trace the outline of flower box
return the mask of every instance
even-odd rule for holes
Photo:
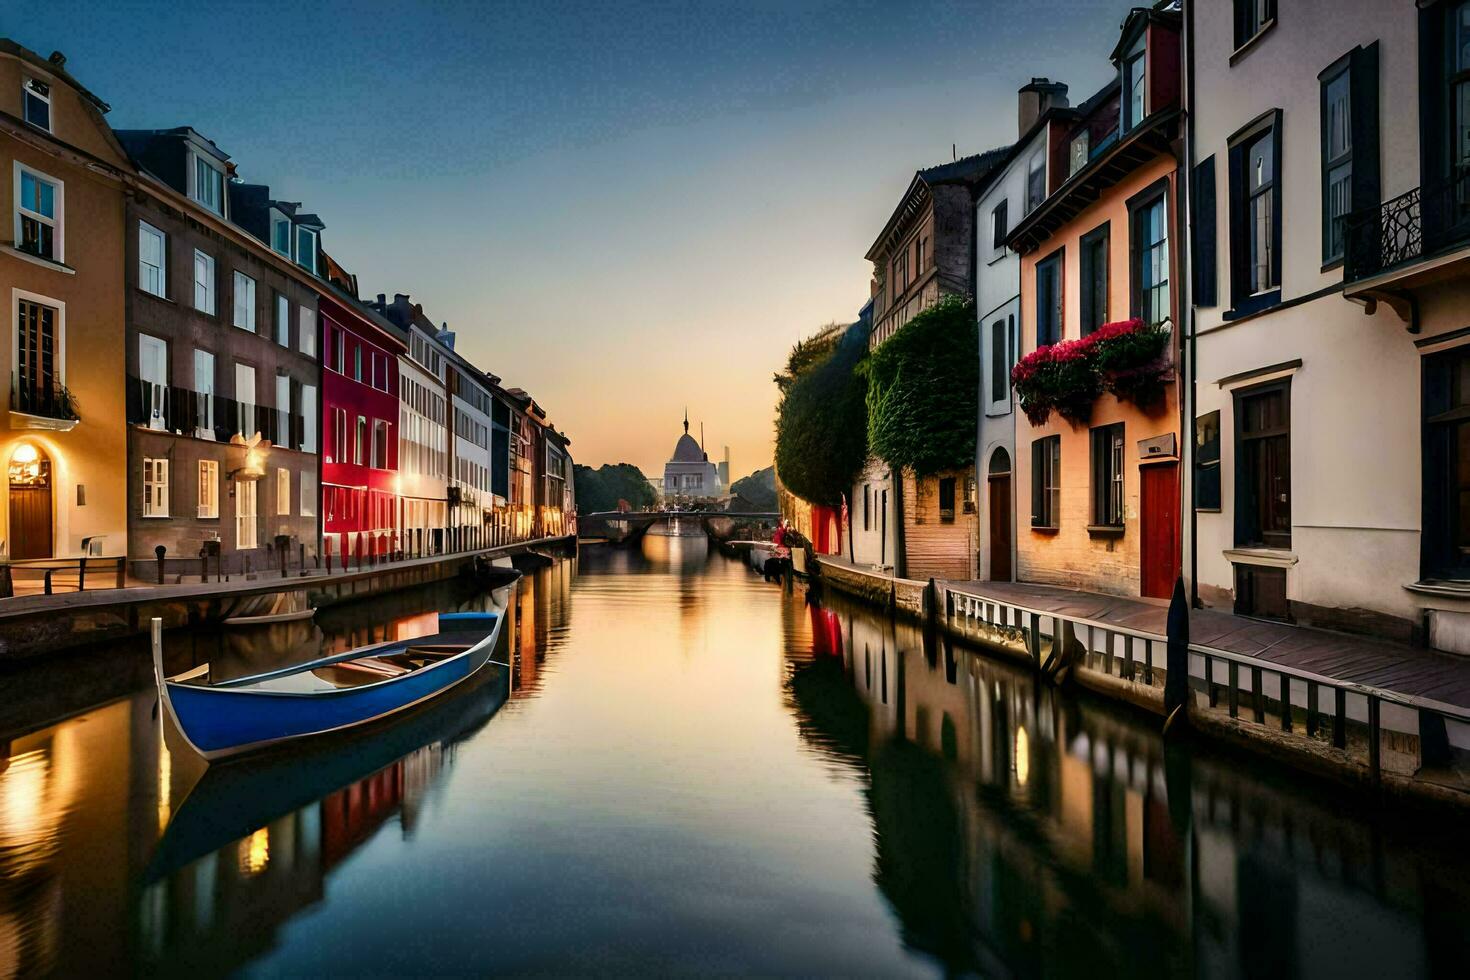
[[[1075,427],[1089,423],[1093,403],[1105,391],[1148,412],[1162,400],[1165,387],[1172,379],[1170,329],[1163,324],[1147,325],[1139,318],[1106,324],[1086,337],[1039,347],[1022,358],[1012,370],[1011,379],[1022,409],[1033,426],[1044,425],[1054,410]]]

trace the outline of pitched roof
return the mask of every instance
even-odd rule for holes
[[[10,54],[64,81],[90,102],[103,113],[110,112],[110,106],[80,83],[77,79],[64,69],[65,57],[61,52],[57,51],[48,59],[8,38],[0,38],[0,52]]]
[[[922,192],[935,185],[962,184],[977,187],[983,185],[995,172],[1012,150],[1010,145],[967,156],[951,162],[918,170],[905,193],[864,257],[872,261],[886,241],[892,236],[897,228],[918,211]]]

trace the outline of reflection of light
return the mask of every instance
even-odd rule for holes
[[[164,741],[163,728],[163,711],[160,705],[158,731],[158,793],[157,810],[159,832],[161,832],[167,827],[170,815],[171,797],[171,754]]]
[[[269,827],[262,827],[240,842],[238,864],[241,875],[252,876],[258,874],[266,868],[269,862]]]
[[[1024,726],[1018,726],[1015,737],[1015,761],[1014,768],[1018,785],[1025,786],[1029,776],[1029,738]]]
[[[18,445],[12,457],[12,462],[27,464],[35,462],[38,458],[38,452],[36,448],[32,443],[24,442]]]

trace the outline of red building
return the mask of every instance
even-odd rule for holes
[[[388,554],[398,549],[398,432],[399,402],[398,356],[407,352],[407,334],[337,285],[343,280],[334,276],[321,292],[320,309],[322,366],[322,503],[324,551],[338,558]]]

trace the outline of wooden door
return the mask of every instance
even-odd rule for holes
[[[9,520],[11,557],[16,560],[46,558],[52,557],[51,492],[49,485],[13,485],[9,486]]]
[[[1011,538],[1011,474],[990,474],[989,481],[990,581],[1010,581],[1012,577],[1011,558],[1012,543]]]
[[[1177,462],[1140,466],[1141,486],[1141,594],[1146,597],[1169,598],[1180,569],[1180,510]]]

